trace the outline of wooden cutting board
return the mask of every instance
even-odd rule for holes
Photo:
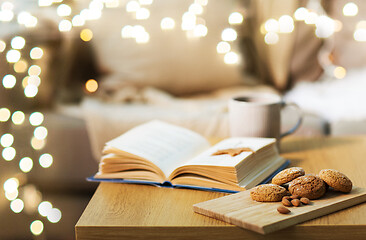
[[[246,229],[254,231],[262,234],[266,234],[272,232],[312,219],[355,205],[366,201],[366,189],[357,187],[353,187],[352,191],[347,194],[332,191],[328,191],[321,199],[316,200],[312,200],[310,205],[303,205],[300,207],[289,207],[292,213],[286,214],[281,214],[277,212],[277,207],[283,205],[279,202],[266,203],[253,201],[250,196],[250,191],[245,191],[231,195],[203,202],[193,205],[193,210],[198,213],[230,223]]]

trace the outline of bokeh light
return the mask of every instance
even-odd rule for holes
[[[235,64],[239,63],[239,55],[233,52],[229,52],[225,54],[224,58],[224,62],[227,64]]]
[[[0,122],[4,122],[8,121],[11,115],[11,113],[9,109],[5,108],[1,108],[0,111]]]
[[[11,147],[7,147],[3,149],[2,154],[3,159],[7,161],[12,161],[16,155],[16,151],[15,148]]]
[[[86,83],[85,85],[85,89],[89,92],[92,93],[97,91],[98,87],[98,83],[97,81],[93,79],[89,79]]]
[[[43,149],[46,143],[47,142],[43,139],[38,139],[34,137],[32,137],[31,141],[31,145],[33,149],[38,150]]]
[[[135,12],[140,8],[140,4],[136,1],[129,1],[126,5],[126,11],[129,12]]]
[[[175,23],[174,19],[173,19],[169,17],[166,17],[162,19],[161,22],[160,27],[161,25],[161,29],[165,30],[169,30],[174,29],[175,25]]]
[[[136,19],[141,20],[148,19],[150,16],[150,11],[148,9],[144,8],[139,8],[136,12]]]
[[[15,125],[19,125],[23,123],[25,118],[25,116],[23,112],[21,111],[15,111],[12,115],[12,121]]]
[[[30,66],[28,70],[28,74],[31,76],[39,76],[41,73],[41,67],[37,65],[33,65],[31,66]]]
[[[43,55],[43,51],[42,49],[38,47],[35,47],[30,51],[30,55],[31,59],[41,59]]]
[[[53,163],[53,159],[52,155],[51,155],[47,153],[43,154],[42,154],[39,159],[39,163],[41,166],[41,167],[45,168],[49,168]]]
[[[358,7],[355,3],[351,2],[350,2],[346,4],[345,4],[343,8],[343,12],[344,16],[356,16],[358,13]]]
[[[4,88],[8,88],[9,89],[14,87],[16,83],[16,79],[15,76],[8,74],[9,75],[5,75],[3,78],[2,83],[4,87]]]
[[[220,52],[220,54],[229,52],[231,49],[231,47],[229,43],[222,41],[218,43],[216,49],[219,54]]]
[[[91,40],[92,40],[93,36],[93,32],[89,29],[83,29],[80,33],[80,37],[83,41],[87,42]]]
[[[75,15],[72,19],[72,25],[76,27],[81,26],[82,26],[86,23],[85,22],[84,18],[79,15]]]
[[[8,133],[4,134],[3,134],[0,139],[0,143],[4,148],[9,147],[13,144],[14,140],[14,138],[12,134]]]
[[[71,30],[72,28],[72,24],[69,20],[63,19],[65,20],[60,21],[59,26],[59,31],[62,32],[67,32]]]
[[[6,48],[6,43],[2,40],[0,40],[0,52],[3,52]]]
[[[40,127],[36,127],[34,131],[34,134],[35,138],[36,138],[40,140],[45,139],[47,136],[48,132],[47,128],[46,128],[42,126],[38,126]]]
[[[19,186],[19,180],[16,178],[11,178],[9,179],[8,179],[4,182],[3,187],[4,191],[7,192],[12,192],[17,190]]]
[[[243,18],[244,19],[242,14],[238,12],[234,12],[230,14],[228,20],[229,24],[235,25],[236,24],[241,24],[243,22]]]
[[[47,218],[51,223],[55,223],[59,222],[62,216],[62,214],[60,210],[56,208],[54,208],[50,210],[47,216]]]
[[[42,113],[38,112],[33,112],[29,117],[29,121],[32,126],[38,126],[43,123],[44,119],[44,115]]]
[[[24,38],[20,36],[18,36],[14,37],[11,41],[11,45],[13,49],[22,49],[25,45],[26,42]]]
[[[8,199],[10,201],[14,200],[18,197],[19,193],[20,192],[16,189],[13,191],[6,191],[5,194],[6,199]]]
[[[24,90],[24,93],[27,98],[32,98],[36,96],[38,92],[38,87],[34,85],[30,84],[26,86]],[[29,82],[29,79],[28,80]]]
[[[70,15],[72,11],[71,7],[65,4],[62,4],[58,6],[57,9],[57,14],[62,17],[63,16],[68,16]]]
[[[32,234],[36,235],[40,235],[43,232],[44,226],[42,222],[43,221],[37,220],[36,220],[32,222],[30,226],[30,231],[31,229]]]
[[[346,75],[346,69],[342,67],[339,66],[335,68],[333,73],[335,78],[339,79],[343,79]]]
[[[279,30],[279,22],[277,20],[270,18],[272,19],[269,19],[265,22],[264,27],[267,32],[278,32]]]
[[[16,199],[12,201],[11,200],[10,206],[11,210],[15,213],[19,213],[23,210],[24,206],[24,202],[20,199]]]
[[[26,72],[28,67],[28,63],[24,60],[20,60],[14,64],[14,71],[17,73],[22,73]]]
[[[52,204],[48,201],[45,201],[41,202],[38,206],[38,211],[41,216],[46,217],[53,208]]]
[[[33,167],[33,161],[32,159],[28,157],[25,157],[21,159],[19,163],[19,167],[21,170],[21,171],[25,173],[30,172]]]
[[[221,37],[223,41],[235,41],[237,38],[237,32],[233,29],[231,28],[227,28],[222,31]]]
[[[265,35],[264,39],[265,43],[269,45],[273,45],[278,43],[279,39],[279,37],[277,33],[273,32],[269,32]]]
[[[9,63],[14,63],[20,60],[21,56],[21,53],[17,50],[11,49],[13,50],[9,50],[6,55],[6,58]]]

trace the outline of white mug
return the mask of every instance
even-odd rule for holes
[[[295,132],[300,126],[302,122],[302,113],[299,107],[293,103],[285,103],[279,95],[267,93],[252,93],[230,99],[229,104],[229,119],[230,135],[233,137],[267,137],[276,138],[278,142],[283,137]],[[281,109],[287,106],[291,106],[295,108],[299,114],[299,119],[293,128],[283,134],[280,129],[281,123]]]

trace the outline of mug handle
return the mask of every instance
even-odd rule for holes
[[[284,101],[282,101],[281,106],[282,104],[282,108],[288,107],[292,107],[296,109],[296,110],[299,114],[299,118],[297,122],[294,127],[293,127],[289,130],[286,132],[281,134],[280,137],[281,138],[282,138],[289,135],[293,133],[301,126],[303,119],[303,114],[300,108],[296,103],[290,102],[288,103]]]

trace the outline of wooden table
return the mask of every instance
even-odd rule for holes
[[[187,239],[282,239],[366,239],[366,203],[319,218],[267,235],[262,235],[210,218],[194,213],[192,209],[193,204],[226,195],[221,193],[179,189],[170,189],[148,186],[106,183],[101,183],[81,217],[76,225],[76,236],[78,240],[91,239]],[[287,138],[282,143],[282,156],[292,161],[291,166],[301,166],[309,173],[316,173],[325,168],[333,168],[342,171],[352,179],[355,186],[366,187],[366,136],[364,137],[332,138]]]

